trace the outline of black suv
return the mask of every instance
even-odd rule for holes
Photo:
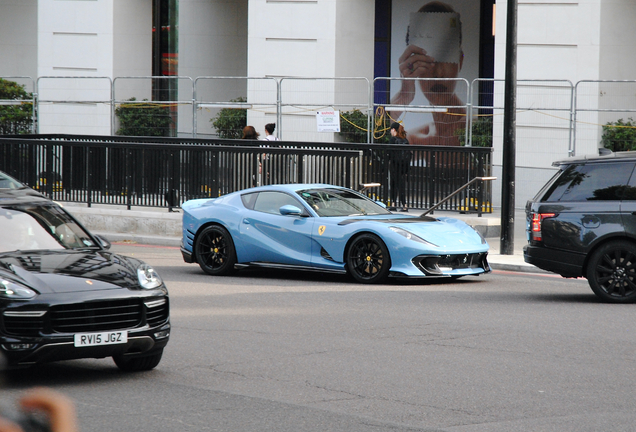
[[[526,206],[528,245],[524,247],[524,260],[542,269],[561,274],[565,277],[586,277],[594,293],[605,301],[616,303],[636,302],[636,152],[619,152],[606,155],[567,159],[552,164],[561,168],[553,177]]]
[[[170,336],[169,297],[167,289],[161,278],[151,266],[137,259],[108,252],[111,243],[86,231],[77,220],[59,205],[37,192],[0,172],[0,355],[10,368],[25,367],[41,363],[61,360],[112,357],[116,365],[124,371],[142,371],[152,369],[158,365]]]

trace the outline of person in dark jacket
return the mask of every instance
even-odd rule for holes
[[[408,212],[406,190],[406,183],[412,154],[410,150],[404,149],[405,150],[392,151],[390,155],[389,174],[390,180],[389,184],[390,190],[391,205],[388,210],[396,211],[397,207],[401,205],[400,211]],[[404,127],[400,124],[396,122],[391,124],[390,131],[391,137],[388,143],[398,145],[409,145]]]

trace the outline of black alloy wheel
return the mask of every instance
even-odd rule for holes
[[[227,275],[233,273],[236,262],[236,257],[235,248],[231,236],[227,230],[220,226],[214,225],[206,228],[199,234],[195,246],[195,250],[196,258],[202,270],[211,275]]]
[[[613,241],[602,246],[593,253],[588,264],[586,277],[591,288],[598,297],[607,302],[616,303],[631,303],[636,301],[636,245],[627,241]]]
[[[371,234],[361,234],[355,238],[348,249],[346,262],[349,274],[357,281],[361,283],[378,283],[384,281],[388,275],[391,265],[390,257],[387,247],[381,239],[375,235]]]

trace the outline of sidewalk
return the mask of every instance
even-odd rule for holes
[[[125,206],[96,204],[90,207],[80,203],[61,203],[66,209],[80,220],[93,233],[101,235],[112,242],[124,242],[165,246],[179,247],[181,239],[181,212],[168,212],[168,208],[136,207],[128,211]],[[524,262],[522,247],[527,243],[525,229],[525,213],[521,210],[516,210],[514,225],[514,255],[500,255],[500,209],[496,209],[490,214],[483,214],[481,218],[474,214],[460,214],[456,212],[436,211],[432,216],[436,217],[447,216],[463,220],[472,226],[484,236],[490,245],[489,262],[493,269],[534,273],[546,273],[541,270]],[[411,209],[410,214],[419,214],[421,211]]]

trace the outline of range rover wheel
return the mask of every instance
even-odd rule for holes
[[[231,236],[227,230],[223,227],[214,225],[206,228],[199,234],[194,248],[197,261],[203,271],[211,275],[227,275],[233,273],[236,262],[236,257],[235,248]]]
[[[348,272],[355,280],[361,283],[378,283],[383,281],[388,276],[391,265],[390,257],[387,247],[381,239],[375,235],[371,234],[361,234],[354,239],[348,250],[346,259]]]
[[[618,303],[630,303],[636,301],[636,245],[627,241],[612,241],[602,246],[593,253],[588,263],[586,276],[591,288],[598,297],[607,302]]]

